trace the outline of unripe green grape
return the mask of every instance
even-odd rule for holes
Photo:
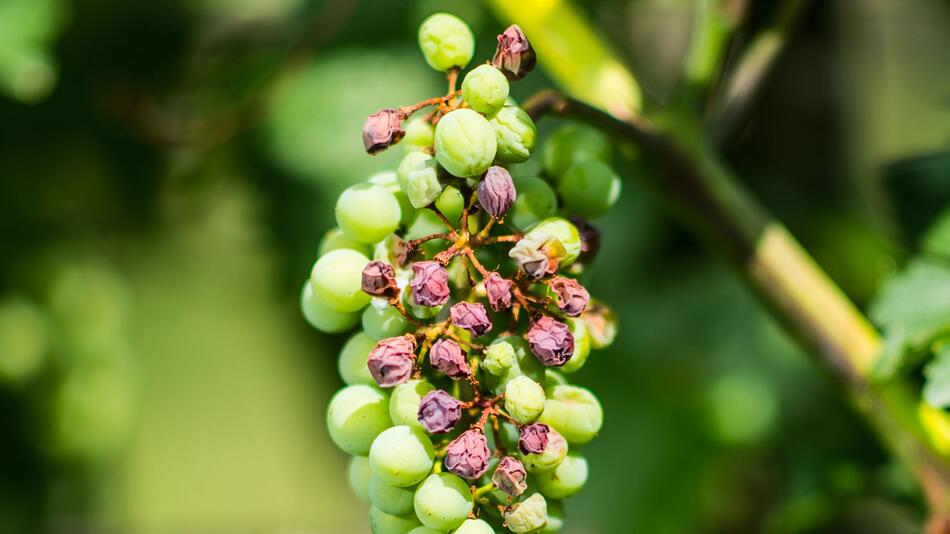
[[[544,411],[538,421],[547,424],[558,432],[571,444],[582,444],[588,442],[598,434],[603,424],[603,410],[599,401],[593,393],[584,388],[571,385],[557,385],[547,390],[547,399]]]
[[[410,202],[408,196],[401,188],[395,171],[382,171],[371,176],[368,180],[369,183],[385,187],[396,199],[400,207],[400,225],[405,228],[409,227],[416,219],[418,215],[418,210],[413,207]]]
[[[369,303],[371,297],[362,291],[362,270],[369,261],[367,257],[357,252],[347,249],[338,249],[330,252],[319,259],[315,264],[311,273],[310,284],[315,296],[325,307],[338,312],[345,313],[357,312]]]
[[[338,312],[327,307],[314,293],[309,278],[304,284],[301,292],[300,305],[302,313],[309,324],[318,330],[328,333],[340,333],[351,329],[359,319],[359,313]]]
[[[488,373],[484,377],[485,385],[496,393],[503,393],[508,383],[518,376],[525,376],[539,383],[543,383],[545,368],[532,353],[528,344],[523,338],[516,336],[501,336],[491,343],[508,343],[514,350],[515,358],[511,365],[499,377]]]
[[[578,215],[587,219],[595,219],[605,214],[618,200],[621,190],[621,181],[612,168],[600,161],[592,159],[576,163],[568,169],[560,181],[559,186],[560,196],[563,200],[565,210],[572,214]]]
[[[555,469],[536,474],[535,478],[539,490],[547,497],[555,499],[564,499],[574,495],[582,489],[588,478],[588,462],[579,452],[571,451]]]
[[[557,210],[557,198],[555,193],[548,183],[538,177],[522,177],[514,180],[517,195],[514,203],[509,211],[510,222],[518,229],[523,230],[538,222],[554,215]]]
[[[506,386],[504,402],[505,408],[509,415],[520,424],[528,424],[536,420],[541,414],[545,406],[545,394],[543,388],[535,381],[525,376],[519,376],[511,380]]]
[[[502,109],[509,94],[509,83],[504,74],[494,66],[487,64],[483,64],[470,71],[464,78],[461,86],[463,99],[473,110],[486,115],[492,115]]]
[[[465,200],[459,190],[453,186],[446,186],[435,202],[436,208],[451,222],[457,224],[460,220],[462,212],[465,206]]]
[[[482,368],[496,376],[501,376],[507,372],[515,363],[515,351],[511,344],[503,341],[493,343],[484,350],[485,355],[482,362]]]
[[[524,110],[515,106],[505,106],[492,117],[489,121],[495,131],[497,147],[496,154],[496,160],[503,163],[521,163],[527,161],[533,152],[537,138],[537,131],[534,122]]]
[[[542,153],[542,168],[557,182],[573,164],[592,159],[607,163],[610,159],[611,147],[609,139],[601,132],[588,126],[580,124],[571,124],[561,128],[552,134],[545,144]]]
[[[391,426],[388,407],[388,399],[385,393],[373,387],[360,384],[345,387],[336,393],[329,403],[327,415],[327,424],[330,435],[336,445],[349,454],[364,456],[370,452],[370,448],[379,434]]]
[[[545,384],[546,388],[549,388],[558,385],[568,384],[569,383],[566,377],[560,372],[556,370],[549,368],[545,368]]]
[[[350,460],[348,468],[348,482],[352,490],[359,500],[366,504],[372,504],[369,493],[369,485],[372,474],[368,458],[364,456],[353,456]]]
[[[422,430],[404,425],[399,425],[383,431],[372,444],[369,455],[374,477],[381,482],[398,487],[410,487],[422,481],[431,471],[434,461],[434,451],[431,441]]]
[[[467,519],[455,530],[451,534],[494,534],[495,532],[493,528],[485,521],[481,519]]]
[[[521,454],[522,461],[527,471],[534,474],[552,470],[562,463],[566,457],[569,450],[568,444],[563,437],[549,434],[549,438],[548,445],[542,453]]]
[[[393,486],[383,483],[373,476],[369,483],[369,494],[373,505],[380,510],[388,514],[399,516],[404,516],[413,513],[413,499],[415,488],[405,488]]]
[[[369,244],[376,243],[394,231],[399,227],[401,216],[400,206],[394,195],[384,187],[374,184],[357,184],[346,189],[340,196],[337,202],[335,211],[337,224],[347,236],[358,241]]]
[[[436,125],[435,140],[436,157],[440,165],[453,175],[460,177],[470,177],[479,176],[487,170],[495,158],[497,147],[496,135],[493,128],[483,116],[473,110],[464,108],[452,111],[443,116]]]
[[[411,380],[395,387],[391,393],[390,404],[390,415],[395,425],[404,425],[420,429],[424,428],[418,420],[419,407],[422,397],[435,389],[427,380]]]
[[[376,341],[362,332],[358,332],[349,338],[342,348],[338,360],[338,370],[341,377],[346,384],[351,385],[358,384],[375,385],[376,383],[369,371],[367,364],[369,352],[375,347]]]
[[[327,232],[321,240],[318,246],[318,257],[326,254],[334,250],[343,249],[349,249],[358,252],[367,256],[370,254],[370,246],[349,237],[338,227],[334,227]]]
[[[438,71],[446,71],[454,67],[463,68],[470,62],[474,53],[475,42],[473,33],[467,24],[456,16],[446,13],[436,13],[425,19],[420,26],[418,34],[418,42],[427,63],[434,69]]]
[[[374,506],[371,506],[369,514],[370,526],[373,534],[407,534],[420,524],[417,518],[411,514],[404,516],[397,516],[386,513]]]
[[[408,534],[443,534],[446,532],[442,530],[433,529],[423,526],[419,526],[410,531]]]
[[[430,122],[421,116],[412,119],[404,124],[405,135],[401,143],[407,151],[418,150],[431,147],[434,141],[434,128]]]
[[[414,499],[414,506],[416,515],[423,524],[430,528],[442,530],[450,530],[459,526],[464,522],[474,506],[472,494],[467,483],[457,476],[449,473],[431,474],[417,489]]]
[[[520,534],[535,531],[543,527],[547,520],[547,506],[545,498],[540,493],[535,493],[520,503],[512,510],[505,513],[506,526],[513,532]]]
[[[572,356],[565,365],[560,368],[560,373],[570,374],[576,372],[582,368],[591,352],[591,339],[585,322],[578,318],[568,318],[566,321],[570,331],[574,338],[574,352]]]
[[[406,194],[412,207],[416,209],[426,206],[434,201],[443,189],[438,177],[438,167],[434,158],[425,152],[411,152],[405,156],[396,171],[397,181],[400,187]]]
[[[525,235],[525,238],[540,243],[545,241],[549,238],[556,238],[563,248],[565,256],[560,261],[560,266],[566,266],[572,263],[579,257],[581,250],[581,240],[580,235],[576,227],[568,220],[558,217],[552,217],[542,221],[531,227]]]
[[[396,337],[410,331],[413,325],[393,306],[378,307],[375,305],[370,305],[365,308],[362,314],[362,327],[366,335],[376,341],[391,337]]]
[[[33,377],[43,365],[46,358],[48,339],[46,318],[37,306],[25,299],[11,298],[0,304],[0,382],[21,384]]]

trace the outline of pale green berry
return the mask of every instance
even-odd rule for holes
[[[511,532],[518,533],[527,533],[542,528],[547,521],[547,504],[545,498],[539,493],[535,493],[520,503],[516,504],[504,514],[506,525]]]
[[[406,534],[416,527],[420,525],[419,520],[412,514],[404,516],[397,516],[386,513],[374,506],[372,506],[369,513],[370,527],[373,534]]]
[[[417,117],[412,119],[404,124],[405,135],[401,142],[402,146],[408,151],[417,150],[432,147],[434,139],[434,128],[430,122],[422,117]]]
[[[456,530],[452,531],[452,534],[495,534],[493,528],[485,521],[481,519],[466,519]]]
[[[419,45],[428,64],[434,69],[440,71],[445,71],[454,67],[463,68],[470,62],[474,53],[475,40],[472,31],[466,23],[456,16],[445,13],[436,13],[425,19],[420,26],[418,34]]]
[[[366,455],[377,436],[391,425],[388,407],[388,397],[382,391],[367,385],[352,385],[339,390],[330,401],[327,414],[327,424],[330,435],[336,445],[346,452],[353,455]]]
[[[337,224],[348,237],[363,243],[372,244],[379,241],[399,227],[401,216],[400,206],[394,195],[384,187],[374,184],[357,184],[347,189],[342,193],[337,202],[335,212]]]
[[[411,380],[395,387],[391,393],[390,404],[390,415],[394,424],[407,426],[422,429],[422,425],[418,420],[418,413],[421,400],[425,395],[435,389],[427,380]]]
[[[608,162],[611,155],[611,147],[610,142],[606,135],[591,127],[581,124],[570,124],[559,129],[551,135],[545,143],[542,155],[542,163],[544,171],[558,182],[567,170],[576,163],[592,159]]]
[[[534,242],[541,243],[545,242],[552,238],[556,239],[563,249],[564,257],[560,259],[560,266],[567,266],[576,260],[581,251],[581,239],[577,228],[568,220],[558,217],[553,217],[544,220],[535,225],[525,234],[525,238]]]
[[[343,381],[349,385],[358,384],[375,385],[376,383],[369,371],[367,364],[369,352],[375,347],[377,341],[362,332],[357,332],[348,339],[341,350],[338,361],[338,370]]]
[[[528,343],[524,338],[517,336],[504,336],[498,338],[489,345],[488,350],[496,350],[490,348],[496,344],[508,344],[514,351],[514,359],[510,366],[504,368],[502,373],[497,376],[488,372],[484,375],[485,385],[496,393],[503,393],[508,383],[513,379],[519,376],[526,376],[539,383],[543,383],[545,368],[533,354]]]
[[[465,206],[465,201],[463,196],[459,189],[453,186],[446,186],[435,202],[436,207],[449,221],[457,224],[460,220],[463,211]]]
[[[482,363],[482,367],[493,375],[500,376],[506,373],[515,363],[515,351],[511,344],[504,341],[490,344],[485,350],[485,355]]]
[[[548,183],[538,177],[522,177],[514,179],[517,195],[514,203],[509,211],[509,219],[516,228],[523,230],[540,221],[554,215],[557,209],[557,198],[555,193]]]
[[[538,421],[547,424],[563,436],[569,442],[573,444],[581,444],[589,442],[599,433],[603,423],[603,410],[599,401],[593,393],[582,387],[570,385],[558,385],[547,389],[547,398],[544,411]]]
[[[415,208],[420,208],[429,204],[437,198],[442,187],[438,179],[438,167],[434,158],[429,154],[422,152],[411,152],[405,156],[397,169],[396,175],[399,186],[407,195],[411,205]]]
[[[325,305],[314,293],[309,278],[304,284],[301,292],[300,303],[302,313],[307,322],[320,331],[328,333],[340,333],[351,329],[358,321],[359,313],[351,312],[338,312]]]
[[[442,530],[448,530],[456,528],[464,522],[474,506],[472,493],[467,483],[458,476],[448,473],[440,473],[431,475],[422,482],[416,492],[414,504],[416,515],[424,525],[430,528]]]
[[[490,123],[480,114],[470,109],[456,109],[443,116],[436,125],[435,139],[436,157],[440,165],[453,175],[460,177],[473,177],[482,175],[493,162],[497,149],[496,135]]]
[[[408,532],[408,534],[443,534],[446,532],[443,530],[432,529],[425,526],[420,526],[415,528]]]
[[[540,384],[525,376],[519,376],[510,381],[505,388],[504,406],[507,412],[517,423],[528,424],[535,421],[541,414],[545,406],[545,393]]]
[[[587,219],[595,219],[605,214],[618,200],[621,192],[621,180],[611,167],[600,161],[592,159],[577,163],[570,167],[559,182],[558,188],[566,211]]]
[[[377,341],[385,338],[394,337],[407,333],[412,329],[412,324],[393,306],[377,306],[374,302],[363,310],[361,325],[366,335]]]
[[[318,257],[326,254],[331,251],[339,249],[350,249],[365,255],[369,257],[370,251],[370,246],[347,236],[340,228],[334,227],[328,231],[321,240],[318,246]]]
[[[574,352],[572,356],[565,365],[560,368],[561,373],[570,374],[575,372],[582,368],[591,352],[591,337],[585,322],[579,318],[568,318],[566,321],[570,331],[574,338]]]
[[[413,513],[413,504],[414,488],[403,488],[389,485],[382,482],[375,477],[371,477],[368,487],[368,492],[373,505],[385,513],[398,516],[404,516]]]
[[[492,115],[502,109],[509,94],[509,82],[503,73],[492,65],[485,64],[477,67],[469,72],[464,78],[461,86],[463,99],[473,110],[486,115]]]
[[[355,456],[350,459],[348,470],[348,482],[352,490],[361,501],[367,504],[371,504],[369,492],[369,485],[372,474],[368,458],[364,456]]]
[[[315,263],[311,273],[310,283],[315,297],[327,308],[342,313],[350,313],[359,311],[370,302],[370,296],[362,291],[362,272],[369,260],[366,256],[349,249],[339,249],[330,252],[323,256]]]
[[[434,463],[434,450],[430,439],[422,430],[404,425],[400,425],[385,430],[373,441],[369,451],[369,458],[374,477],[383,483],[399,487],[409,487],[421,482],[430,472]]]
[[[545,383],[546,387],[552,387],[556,385],[568,384],[568,381],[564,375],[560,372],[550,368],[545,368]]]
[[[392,193],[398,202],[400,207],[400,225],[407,228],[412,225],[418,215],[419,211],[412,206],[407,195],[400,187],[396,172],[392,171],[383,171],[371,176],[368,180],[369,183],[382,186]]]
[[[535,474],[538,489],[546,496],[555,499],[564,499],[572,496],[582,489],[588,478],[588,462],[579,452],[571,451],[555,469]]]
[[[532,119],[523,109],[513,106],[505,106],[492,117],[489,121],[495,131],[497,143],[496,160],[503,163],[522,163],[529,159],[534,149],[537,138],[537,129]]]

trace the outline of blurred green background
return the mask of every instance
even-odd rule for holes
[[[446,9],[468,20],[478,36],[476,57],[491,56],[495,35],[507,25],[487,6],[471,0],[188,0],[153,2],[106,0],[3,0],[0,4],[0,303],[0,485],[0,532],[315,532],[368,532],[365,512],[345,484],[345,457],[328,440],[323,420],[326,402],[340,384],[335,359],[344,339],[314,332],[298,313],[297,298],[323,232],[333,225],[332,204],[344,187],[394,163],[395,154],[366,157],[358,134],[364,117],[381,107],[406,104],[441,93],[443,82],[415,49],[415,27],[429,13]],[[608,350],[595,353],[576,380],[600,394],[607,417],[602,436],[587,447],[592,472],[586,490],[568,502],[566,532],[915,532],[923,513],[912,478],[883,452],[824,371],[799,350],[733,275],[665,214],[636,182],[633,162],[615,162],[626,180],[620,206],[598,225],[606,230],[591,289],[618,310],[619,340]],[[950,199],[950,4],[944,0],[803,1],[798,25],[745,122],[723,144],[723,152],[752,190],[783,220],[855,302],[865,309],[887,278],[917,250],[921,232]],[[658,108],[677,98],[692,24],[701,3],[684,0],[603,0],[576,3],[599,35],[615,49],[639,78],[647,107]],[[751,2],[736,49],[770,24],[787,2]],[[542,71],[559,58],[542,56],[539,70],[513,88],[518,100],[552,84]],[[544,120],[542,136],[559,122]]]

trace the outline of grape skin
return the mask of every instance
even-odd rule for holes
[[[412,326],[399,312],[395,307],[388,306],[381,308],[371,304],[364,309],[361,319],[361,323],[364,333],[375,341],[404,334],[410,330]]]
[[[388,407],[388,397],[378,389],[367,385],[352,385],[339,390],[330,401],[327,414],[327,424],[330,435],[336,445],[349,454],[364,456],[370,452],[370,448],[377,436],[391,425]]]
[[[335,210],[337,224],[348,237],[362,243],[371,244],[378,242],[399,227],[401,216],[401,211],[399,203],[393,194],[384,187],[376,184],[363,183],[352,186],[344,191],[338,199]]]
[[[398,516],[404,516],[413,512],[413,506],[414,488],[403,488],[389,485],[382,482],[377,477],[371,477],[369,484],[369,495],[373,505],[385,513]]]
[[[375,381],[369,372],[367,362],[370,351],[374,348],[376,341],[361,331],[349,338],[341,350],[338,361],[338,371],[344,382],[349,385],[357,384],[376,385]]]
[[[503,108],[509,93],[509,83],[503,73],[493,66],[488,64],[478,66],[469,72],[465,77],[462,84],[462,99],[478,112],[487,115],[493,115]]]
[[[431,474],[419,487],[414,498],[414,507],[417,516],[424,525],[432,529],[449,530],[458,527],[473,509],[474,505],[468,484],[456,475],[448,473]]]
[[[574,495],[583,488],[588,478],[588,461],[579,453],[571,450],[563,461],[554,469],[536,474],[535,478],[539,489],[545,496],[556,499],[564,499]]]
[[[578,163],[569,168],[561,180],[559,186],[559,191],[564,202],[564,209],[573,214],[579,215],[587,219],[596,219],[605,214],[618,200],[621,190],[621,180],[609,166],[597,160],[587,160]]]
[[[330,252],[322,257],[315,263],[311,273],[310,284],[315,295],[327,309],[343,313],[357,312],[369,303],[371,297],[363,292],[361,287],[362,279],[362,270],[369,261],[367,257],[357,252],[346,249],[338,249]]]
[[[497,149],[497,142],[494,129],[482,115],[470,109],[461,108],[450,112],[441,118],[436,126],[435,141],[436,157],[440,165],[453,175],[460,177],[469,177],[478,176],[485,172],[494,160]]]
[[[369,452],[369,457],[374,476],[381,482],[398,487],[412,486],[422,481],[430,472],[434,463],[434,450],[430,440],[422,430],[404,425],[400,425],[384,430],[373,442]]]
[[[434,69],[438,71],[445,71],[454,67],[464,68],[470,62],[474,52],[474,36],[467,24],[456,16],[446,13],[436,13],[425,19],[420,26],[418,34],[418,42],[427,63]]]
[[[411,380],[403,384],[396,386],[393,390],[390,401],[390,416],[395,425],[404,425],[420,429],[424,428],[418,420],[418,412],[421,399],[428,393],[436,388],[426,380]]]
[[[369,492],[369,485],[372,474],[368,458],[364,456],[353,456],[350,460],[348,468],[348,482],[351,488],[358,498],[358,499],[366,504],[371,504]]]
[[[599,432],[603,423],[603,411],[599,401],[594,394],[585,388],[571,385],[558,385],[547,390],[547,399],[544,411],[539,421],[549,425],[562,435],[570,444],[584,444],[593,439]]]
[[[314,295],[310,280],[306,280],[303,285],[300,298],[300,305],[302,313],[309,324],[319,330],[328,333],[340,333],[348,330],[354,326],[358,320],[360,314],[337,312],[327,307]]]

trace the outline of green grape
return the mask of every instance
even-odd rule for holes
[[[22,384],[34,376],[44,364],[48,347],[48,336],[46,318],[40,309],[28,300],[17,298],[9,298],[0,304],[0,382]]]
[[[563,385],[569,383],[565,376],[561,372],[548,368],[545,371],[545,383],[547,387],[552,387],[556,385]]]
[[[581,239],[578,230],[572,223],[565,219],[558,217],[553,217],[544,220],[531,227],[524,237],[539,242],[544,242],[547,237],[553,237],[557,239],[563,248],[566,255],[560,262],[560,266],[566,266],[575,261],[580,254],[581,250]]]
[[[473,110],[486,115],[496,114],[504,105],[509,93],[509,83],[504,74],[494,66],[487,64],[483,64],[470,71],[464,78],[461,86],[463,99]]]
[[[485,384],[497,394],[503,393],[508,383],[518,376],[525,376],[539,383],[543,383],[545,368],[531,352],[529,345],[523,338],[516,336],[502,336],[493,341],[492,345],[499,343],[508,343],[514,350],[515,358],[511,365],[499,376],[488,374],[484,375]]]
[[[434,463],[434,451],[431,441],[422,430],[404,425],[388,428],[375,439],[369,452],[369,457],[375,478],[384,483],[399,487],[413,486],[423,480],[430,472]]]
[[[452,534],[495,534],[493,528],[485,521],[481,519],[466,519],[456,530],[452,531]]]
[[[420,429],[424,428],[418,420],[418,412],[421,399],[429,392],[435,389],[427,380],[411,380],[395,387],[391,393],[390,406],[390,416],[395,425],[404,425]]]
[[[366,335],[377,341],[387,338],[401,335],[408,332],[412,329],[412,324],[393,306],[378,307],[374,305],[370,305],[365,308],[362,315],[362,327]]]
[[[420,525],[419,520],[413,515],[399,516],[388,514],[374,506],[371,506],[369,514],[370,526],[373,534],[407,534],[415,528]]]
[[[423,526],[419,526],[410,531],[409,534],[444,534],[445,531],[441,530],[433,529]]]
[[[468,25],[456,16],[446,13],[436,13],[425,19],[420,26],[418,34],[418,42],[427,63],[434,69],[440,71],[445,71],[454,67],[463,68],[470,62],[474,53],[475,40],[472,32]]]
[[[350,460],[348,468],[348,481],[351,488],[361,502],[367,504],[372,504],[369,492],[369,485],[372,473],[368,458],[364,456],[353,456]]]
[[[401,220],[401,212],[399,203],[393,194],[383,186],[372,184],[357,184],[346,189],[340,196],[337,202],[335,210],[337,224],[348,237],[364,243],[371,244],[378,242],[398,228]]]
[[[413,207],[409,200],[408,196],[400,187],[396,172],[392,171],[382,171],[371,176],[368,180],[369,183],[385,187],[389,192],[393,194],[399,204],[400,210],[400,226],[407,228],[415,221],[419,211]]]
[[[566,322],[574,339],[574,352],[572,356],[565,365],[560,368],[560,373],[570,374],[576,372],[582,368],[591,352],[591,340],[587,326],[583,320],[576,318],[568,318]]]
[[[319,259],[312,268],[310,283],[315,297],[325,307],[337,312],[348,313],[357,312],[369,303],[371,297],[362,291],[362,270],[369,261],[367,257],[357,252],[346,249],[338,249],[330,252]]]
[[[529,159],[534,149],[537,138],[537,131],[534,122],[524,110],[515,106],[505,106],[489,120],[496,134],[497,149],[496,154],[496,160],[503,163],[522,163]]]
[[[538,534],[551,534],[559,531],[563,528],[564,522],[564,507],[562,501],[552,500],[547,500],[547,521],[543,527],[538,532]]]
[[[496,376],[501,376],[507,372],[515,363],[515,351],[511,344],[503,341],[493,343],[486,348],[484,352],[484,357],[482,361],[482,368]]]
[[[543,388],[535,381],[525,376],[517,376],[506,385],[504,403],[507,412],[517,423],[528,424],[536,420],[541,414],[545,406],[545,394]]]
[[[545,498],[540,493],[535,493],[515,506],[512,510],[505,512],[505,517],[506,525],[512,532],[520,534],[535,531],[542,528],[547,521],[547,506]]]
[[[370,247],[366,244],[355,240],[349,237],[338,227],[334,227],[327,232],[321,240],[318,246],[318,257],[338,249],[348,249],[353,250],[367,256],[370,254]]]
[[[402,146],[408,151],[417,150],[432,147],[434,140],[434,128],[430,122],[422,117],[415,117],[404,124],[405,135],[401,142]]]
[[[338,391],[330,401],[327,414],[327,425],[331,438],[338,447],[349,454],[364,456],[370,452],[370,448],[377,436],[391,426],[388,407],[389,403],[386,394],[371,386],[360,384],[348,386]]]
[[[542,453],[536,453],[522,454],[522,460],[526,470],[530,473],[536,474],[552,470],[561,464],[566,457],[569,447],[563,437],[551,438],[549,433],[549,438],[548,445]]]
[[[407,515],[413,512],[413,500],[415,489],[392,486],[381,482],[377,478],[372,477],[369,484],[369,494],[372,500],[372,504],[380,510],[388,514],[399,516]]]
[[[474,506],[472,494],[467,483],[457,476],[449,473],[439,473],[428,476],[415,492],[414,505],[416,515],[424,525],[430,528],[442,530],[451,530],[461,525],[467,518]]]
[[[396,175],[399,186],[406,194],[412,207],[416,209],[424,207],[432,203],[441,194],[442,186],[438,177],[438,167],[434,158],[426,152],[411,152],[405,156],[396,171]]]
[[[473,177],[482,175],[494,161],[497,148],[496,136],[493,128],[483,116],[473,110],[464,108],[452,111],[443,116],[436,125],[435,138],[436,156],[440,165],[453,175],[460,177]]]
[[[516,228],[523,230],[538,222],[554,215],[557,210],[557,198],[555,193],[548,183],[538,177],[522,177],[514,180],[515,187],[517,191],[516,199],[509,212],[510,221]]]
[[[436,208],[451,222],[458,224],[465,206],[465,200],[461,192],[455,186],[447,186],[435,202]]]
[[[363,332],[357,332],[348,339],[341,350],[338,361],[338,370],[341,377],[346,384],[351,385],[358,384],[375,385],[376,383],[369,371],[367,364],[369,353],[375,347],[376,341]]]
[[[582,489],[588,479],[588,462],[579,452],[571,451],[555,469],[536,474],[535,479],[538,485],[538,489],[547,497],[557,499],[564,499],[572,496]]]
[[[328,333],[340,333],[352,328],[358,320],[360,314],[339,312],[333,310],[324,305],[314,294],[310,280],[306,280],[301,291],[300,304],[302,313],[309,324],[319,330]]]
[[[579,162],[592,159],[609,162],[611,154],[611,147],[609,139],[601,132],[588,126],[580,124],[571,124],[561,128],[552,134],[543,147],[542,158],[543,169],[557,182],[570,167]]]
[[[560,181],[558,189],[566,211],[588,219],[595,219],[605,214],[618,200],[621,190],[621,180],[608,165],[600,161],[591,159],[579,162],[570,167]]]
[[[603,423],[603,411],[600,403],[594,394],[584,388],[571,385],[558,385],[547,389],[547,399],[544,411],[539,421],[548,425],[557,431],[571,444],[580,444],[587,443],[598,434]]]

